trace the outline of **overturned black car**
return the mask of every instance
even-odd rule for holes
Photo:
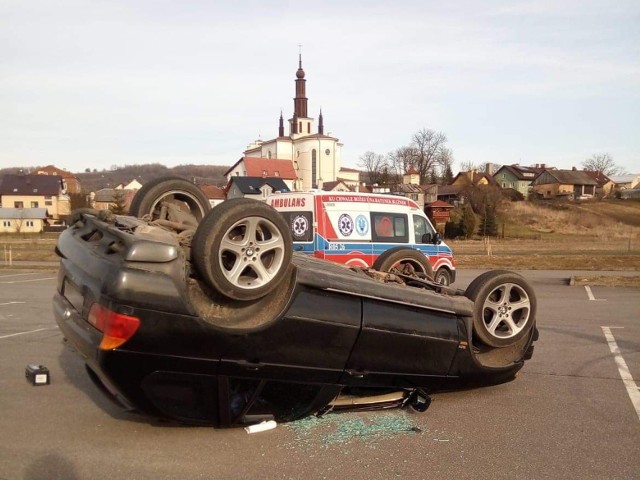
[[[220,426],[246,425],[267,419],[287,421],[332,409],[413,404],[426,409],[430,392],[499,383],[511,380],[531,355],[537,335],[535,323],[536,301],[532,287],[519,275],[506,271],[491,271],[479,276],[463,291],[441,285],[412,269],[410,254],[387,272],[343,266],[293,253],[288,226],[279,213],[263,203],[247,199],[228,200],[211,210],[197,186],[176,177],[150,182],[139,191],[131,204],[130,217],[89,210],[73,212],[71,226],[60,235],[56,250],[61,259],[53,312],[66,340],[83,358],[91,378],[109,395],[126,407],[154,416],[190,423]]]

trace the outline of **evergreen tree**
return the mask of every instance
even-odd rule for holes
[[[470,205],[466,204],[463,209],[462,217],[460,223],[460,227],[462,235],[466,238],[471,238],[474,234],[477,228],[477,218]]]
[[[123,190],[114,190],[113,201],[110,206],[109,209],[113,214],[118,215],[122,215],[127,213],[125,194]]]
[[[496,236],[498,230],[496,214],[495,208],[491,205],[487,205],[482,216],[479,228],[478,234],[482,236]]]

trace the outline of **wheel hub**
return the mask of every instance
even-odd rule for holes
[[[248,247],[245,252],[248,257],[252,257],[254,254],[255,253],[253,247]]]

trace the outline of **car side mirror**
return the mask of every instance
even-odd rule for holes
[[[436,232],[434,236],[433,241],[434,244],[438,245],[442,243],[442,238],[440,234]]]
[[[431,233],[427,233],[423,234],[421,239],[421,243],[426,244],[431,243],[432,240]]]

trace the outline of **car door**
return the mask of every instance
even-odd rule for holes
[[[433,386],[439,384],[448,373],[459,345],[458,317],[452,312],[440,311],[418,306],[370,298],[364,298],[363,303],[363,328],[347,364],[342,380],[343,384],[363,386]]]

